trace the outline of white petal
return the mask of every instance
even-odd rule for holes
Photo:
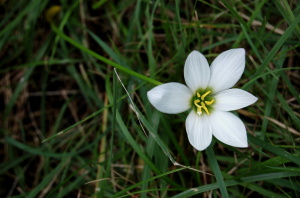
[[[245,50],[241,48],[237,49],[234,49],[228,50],[218,55],[212,63],[210,68],[211,74],[210,81],[208,86],[213,88],[213,91],[216,93],[223,90],[233,87],[243,74],[245,67]]]
[[[192,93],[188,87],[184,85],[179,83],[171,82],[172,83],[168,83],[157,86],[147,92],[147,95],[150,102],[155,108],[164,113],[174,114],[183,112],[189,109],[190,107],[190,102],[192,95]]]
[[[256,102],[258,98],[254,96],[248,92],[243,90],[234,88],[235,89],[230,89],[222,91],[218,93],[214,96],[215,102],[213,105],[214,108],[218,110],[227,111],[231,111],[243,108],[252,104]]]
[[[211,124],[213,132],[213,134],[217,139],[226,144],[231,146],[238,147],[246,147],[248,146],[247,139],[247,133],[245,127],[243,123],[238,117],[233,114],[229,112],[215,110],[209,117]]]
[[[194,148],[201,151],[207,148],[210,144],[212,140],[212,129],[210,125],[210,123],[206,115],[203,115],[199,116],[196,112],[192,110],[189,114],[186,120],[186,128],[188,136],[189,141]]]
[[[206,59],[201,53],[197,51],[192,51],[188,56],[185,63],[184,70],[184,75],[185,81],[188,87],[194,92],[198,89],[200,88],[204,89],[207,87],[210,77],[210,72],[209,65]]]

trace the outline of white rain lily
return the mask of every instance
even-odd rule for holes
[[[183,112],[191,109],[186,121],[186,129],[189,141],[196,150],[204,150],[209,146],[212,140],[212,135],[222,142],[231,146],[244,148],[248,146],[246,129],[242,121],[237,116],[227,111],[231,111],[243,108],[256,102],[257,98],[251,94],[241,89],[232,88],[237,82],[243,74],[245,67],[245,50],[241,48],[228,50],[218,55],[212,63],[210,67],[205,57],[197,51],[191,52],[187,58],[184,68],[184,76],[187,86],[179,83],[173,82],[160,85],[154,88],[147,93],[148,98],[150,102],[155,108],[164,113],[175,114]]]

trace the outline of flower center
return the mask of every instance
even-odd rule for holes
[[[199,92],[196,92],[196,94],[193,99],[194,100],[193,102],[196,108],[197,113],[199,116],[203,113],[202,110],[204,110],[208,115],[210,114],[209,109],[208,107],[214,103],[214,99],[211,99],[211,97],[207,97],[211,92],[212,91],[208,91],[201,95]]]

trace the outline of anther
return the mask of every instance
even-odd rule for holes
[[[201,101],[198,99],[194,101],[195,106],[199,107],[197,108],[201,107],[201,106],[197,104]]]
[[[207,105],[209,105],[213,104],[214,100],[213,98],[211,101],[205,101],[206,106]]]
[[[197,92],[197,96],[199,99],[201,95]]]
[[[205,104],[203,103],[205,102],[201,102],[201,105],[202,107],[209,116],[209,112]]]
[[[209,91],[207,92],[201,96],[201,100],[204,100],[207,95],[211,93],[211,91]],[[197,94],[197,96],[198,96],[198,95]]]

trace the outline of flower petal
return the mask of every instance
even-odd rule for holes
[[[186,128],[188,136],[189,141],[193,147],[200,151],[201,151],[207,148],[210,144],[212,140],[212,129],[210,125],[210,123],[207,116],[203,115],[199,116],[196,112],[192,110],[189,114],[186,120]]]
[[[210,77],[210,72],[209,65],[206,59],[201,53],[197,51],[192,51],[188,56],[185,63],[184,70],[184,75],[185,81],[187,85],[191,90],[193,92],[200,88],[204,89],[207,87]]]
[[[172,83],[168,83],[157,86],[147,92],[147,96],[150,102],[155,108],[164,113],[174,114],[183,112],[189,109],[190,107],[190,100],[192,96],[192,93],[188,87],[184,85],[179,83],[171,82]]]
[[[216,93],[223,90],[228,89],[234,86],[243,74],[245,67],[245,51],[242,47],[238,49],[234,49],[228,50],[218,55],[212,63],[210,69],[211,73],[209,85],[208,86],[212,87],[215,93]]]
[[[227,111],[231,111],[243,108],[252,104],[256,102],[258,98],[254,96],[248,92],[240,89],[232,88],[234,89],[230,89],[222,91],[218,93],[214,96],[215,100],[215,102],[213,105],[214,108],[218,110]]]
[[[209,118],[212,126],[213,134],[217,139],[226,144],[231,146],[238,147],[246,147],[248,146],[247,139],[247,133],[245,127],[243,123],[238,117],[233,114],[229,112],[222,111],[218,111],[216,110],[211,114]]]

